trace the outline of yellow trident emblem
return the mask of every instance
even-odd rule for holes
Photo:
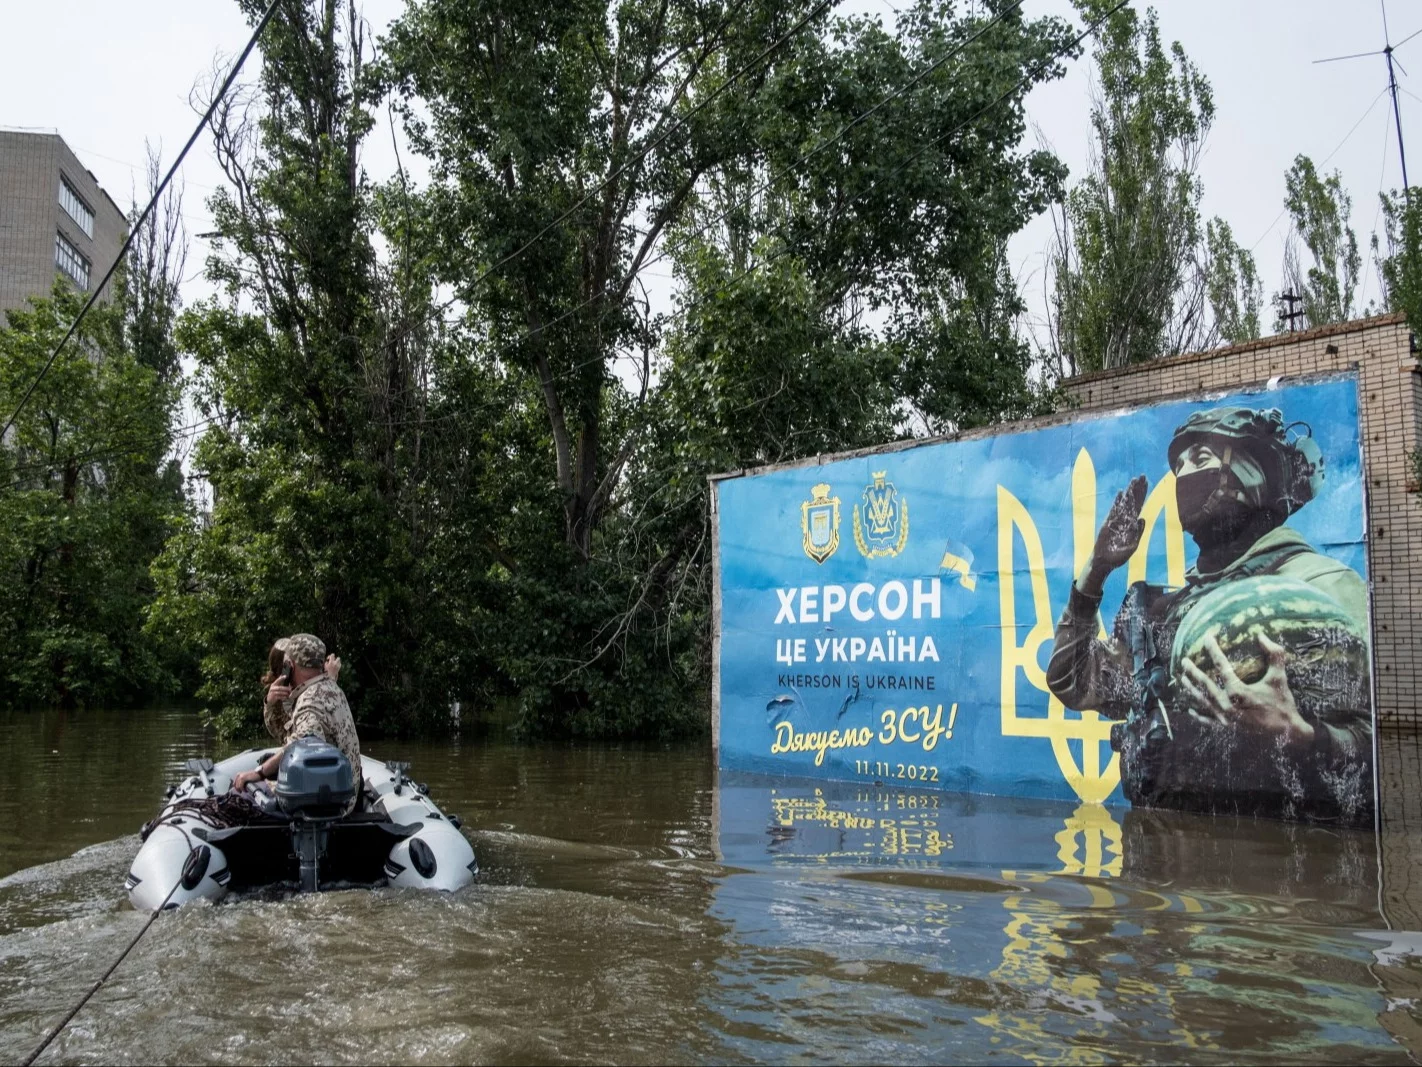
[[[1001,687],[1001,732],[1003,736],[1048,738],[1063,776],[1084,803],[1102,804],[1120,781],[1119,755],[1109,749],[1111,723],[1092,710],[1070,711],[1048,690],[1041,647],[1053,638],[1056,616],[1048,590],[1044,550],[1033,518],[1017,498],[1005,486],[998,485],[998,558],[1002,646]],[[1185,564],[1183,534],[1176,508],[1173,475],[1167,474],[1155,484],[1142,510],[1145,527],[1140,546],[1127,564],[1128,584],[1146,579],[1149,550],[1156,523],[1163,525],[1165,572],[1163,585],[1184,585]],[[1072,475],[1073,574],[1079,572],[1094,544],[1097,528],[1097,496],[1095,466],[1085,447],[1078,453]],[[1016,600],[1016,580],[1025,576],[1030,584],[1033,619],[1024,637],[1020,636]],[[1045,712],[1028,713],[1019,706],[1019,678],[1047,697]],[[1018,567],[1015,554],[1019,540],[1026,557],[1026,567]],[[1102,638],[1107,633],[1097,620]]]

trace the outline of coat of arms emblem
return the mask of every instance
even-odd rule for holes
[[[909,528],[908,504],[899,494],[894,484],[886,481],[887,471],[872,473],[873,482],[864,489],[861,503],[854,507],[853,522],[855,542],[858,549],[866,558],[898,556],[907,543]]]
[[[803,545],[805,553],[818,564],[822,564],[837,550],[839,543],[840,501],[837,497],[829,497],[830,484],[821,483],[812,487],[812,498],[802,503],[802,523]]]

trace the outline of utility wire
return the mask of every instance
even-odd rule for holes
[[[1320,169],[1328,163],[1342,148],[1373,111],[1379,101],[1388,94],[1389,89],[1385,86],[1374,98],[1359,118],[1329,154],[1316,166]],[[1265,230],[1249,249],[1251,254],[1273,230],[1288,211],[1287,205],[1279,213]]]
[[[467,286],[458,287],[450,298],[389,335],[386,344],[398,342],[415,330],[434,321],[485,281],[500,267],[519,257],[555,227],[564,221],[629,169],[642,161],[650,152],[667,139],[678,126],[683,126],[692,118],[814,20],[831,8],[837,6],[843,0],[824,0],[787,31],[744,65],[685,114],[675,117],[663,132],[631,158],[622,164],[579,200],[517,249],[503,257],[477,275]],[[739,4],[730,10],[716,29],[723,28],[730,20],[733,12],[749,0],[740,0]]]
[[[660,136],[650,142],[633,157],[618,167],[601,182],[517,249],[498,260],[483,271],[471,284],[470,289],[476,287],[493,274],[498,268],[519,257],[553,229],[571,216],[595,196],[624,174],[629,168],[638,164],[669,137],[678,124],[683,125],[711,104],[728,89],[787,41],[798,34],[805,26],[842,0],[824,0],[780,37],[699,102],[684,115],[674,120]],[[741,0],[738,4],[730,8],[718,29],[722,29],[748,0]]]
[[[520,247],[502,257],[477,275],[460,293],[396,334],[395,339],[438,316],[488,279],[501,267],[521,256],[541,239],[634,166],[638,164],[669,137],[678,126],[683,126],[766,58],[830,8],[838,5],[843,0],[823,0],[793,26],[687,112],[675,118],[660,135],[648,143],[636,154],[618,167],[601,182],[556,218],[548,223]],[[729,11],[721,26],[731,19]]]
[[[139,454],[150,450],[144,445],[139,444],[119,446],[112,440],[86,452],[68,457],[61,461],[48,460],[17,464],[0,470],[7,474],[24,474],[3,487],[9,490],[17,489],[37,472],[55,471],[70,463],[87,464]],[[214,417],[168,431],[168,449],[198,437],[211,424],[220,420]]]
[[[84,318],[96,302],[119,266],[189,151],[210,120],[220,102],[224,98],[282,0],[272,0],[260,20],[246,46],[238,57],[199,123],[174,161],[139,218],[130,229],[128,236],[100,282],[95,288],[35,379],[31,383],[0,433],[0,442],[4,441],[10,430],[37,388],[50,370],[66,344],[77,331]]]
[[[887,181],[895,177],[933,148],[970,127],[982,117],[1038,78],[1048,67],[1076,48],[1130,1],[1121,0],[1068,44],[1031,68],[1017,83],[949,131],[929,142],[886,174],[882,174],[861,191],[838,206],[831,218],[836,220],[852,205]],[[892,101],[914,87],[987,32],[1024,1],[1015,0],[908,82],[893,91],[864,112],[857,115],[837,131],[804,151],[788,166],[753,190],[745,199],[747,204],[790,170],[837,141]],[[605,297],[608,291],[606,287],[565,312],[524,332],[517,340],[524,341],[551,328]],[[762,261],[743,270],[717,289],[722,295],[752,273],[788,253],[788,248],[782,248]],[[532,240],[479,275],[470,286],[480,284],[498,266],[511,260],[532,245]],[[552,381],[559,381],[602,359],[600,355],[554,375]],[[699,236],[726,218],[732,209],[728,209],[693,232]],[[576,205],[539,232],[543,234],[576,210]],[[445,310],[456,301],[450,300],[420,321],[426,321]],[[757,62],[789,37],[788,33],[760,54]],[[798,32],[813,16],[813,12],[790,32]]]
[[[640,162],[655,148],[666,140],[678,125],[683,125],[720,95],[827,10],[838,5],[843,0],[823,0],[817,6],[685,114],[677,117],[659,137],[650,142],[637,154],[619,167],[571,207],[541,229],[534,237],[481,272],[467,286],[456,286],[456,292],[450,298],[392,333],[386,343],[398,341],[417,329],[433,322],[490,277],[497,269],[523,254],[539,240],[630,168]],[[605,286],[600,292],[571,310],[533,329],[528,336],[533,336],[557,324],[606,294]],[[1007,10],[1019,6],[1024,0],[1015,0]],[[886,103],[887,98],[875,106],[874,110]],[[1000,19],[1005,11],[994,18],[993,23]],[[916,81],[931,72],[924,72]],[[815,152],[825,145],[816,145]]]

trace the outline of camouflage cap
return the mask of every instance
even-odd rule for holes
[[[296,634],[285,639],[285,648],[286,658],[294,665],[318,670],[324,666],[326,654],[324,643],[312,634]]]

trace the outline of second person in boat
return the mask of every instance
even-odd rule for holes
[[[339,748],[350,762],[357,781],[362,776],[358,735],[346,696],[327,669],[326,649],[321,639],[309,634],[298,634],[284,639],[282,675],[274,679],[268,689],[267,704],[272,713],[265,717],[269,728],[281,725],[283,748],[302,736],[315,735]],[[251,783],[276,778],[282,754],[279,750],[254,771],[241,772],[233,778],[233,790],[242,791]],[[288,670],[291,684],[289,690],[281,681]]]

